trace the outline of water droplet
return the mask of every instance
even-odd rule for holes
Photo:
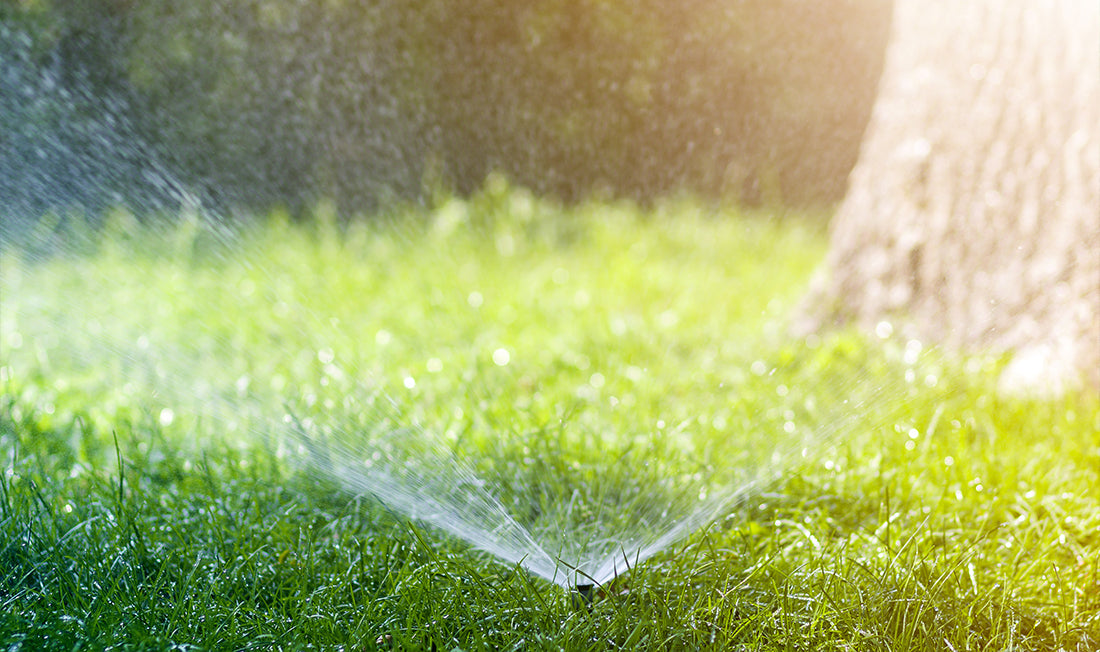
[[[605,377],[599,373],[595,373],[590,376],[589,383],[592,387],[597,388],[597,389],[603,387],[605,383]]]
[[[171,408],[165,408],[160,411],[158,421],[161,426],[164,427],[170,426],[173,422],[175,417],[174,412]]]
[[[414,378],[410,376],[406,376],[403,380],[403,385],[408,389],[412,389],[416,387],[416,382]]]
[[[891,323],[887,321],[880,321],[875,327],[875,332],[878,337],[882,339],[889,338],[893,333],[893,327]]]
[[[922,343],[916,339],[907,341],[904,357],[905,364],[912,365],[916,363],[919,358],[920,353],[922,349]]]
[[[948,467],[952,466],[955,462],[954,458],[951,456],[946,456],[944,459],[944,464]]]
[[[501,256],[508,257],[514,255],[516,248],[514,238],[509,234],[502,234],[496,238],[496,247],[498,252]]]
[[[761,360],[757,360],[752,363],[750,369],[753,374],[757,376],[763,376],[767,371],[767,365]]]
[[[644,376],[644,370],[636,366],[632,365],[626,368],[624,375],[630,380],[634,382],[640,381]]]
[[[492,359],[495,364],[499,366],[505,366],[509,364],[510,360],[510,354],[508,350],[504,348],[497,348],[492,354]]]
[[[317,357],[319,361],[323,364],[328,364],[332,362],[335,358],[334,351],[330,348],[325,348],[317,351]]]

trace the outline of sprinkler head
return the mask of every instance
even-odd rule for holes
[[[593,591],[594,585],[587,582],[587,584],[578,584],[574,586],[575,591],[573,598],[574,605],[578,607],[584,607],[590,611],[592,606],[592,602],[594,595]]]

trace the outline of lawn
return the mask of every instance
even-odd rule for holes
[[[1000,360],[956,360],[884,323],[874,337],[844,331],[796,339],[786,326],[827,246],[820,219],[735,213],[674,199],[649,209],[603,201],[565,209],[494,180],[480,194],[343,224],[322,204],[304,225],[277,213],[229,228],[190,215],[165,224],[118,212],[96,233],[73,233],[7,243],[0,264],[0,647],[7,650],[142,649],[393,649],[1096,650],[1100,644],[1100,399],[1088,393],[1047,400],[1004,397],[993,392]],[[406,514],[433,499],[464,515],[469,528],[500,532],[502,513],[476,509],[486,495],[522,530],[561,544],[619,549],[629,570],[599,582],[589,601],[531,571],[534,548],[502,562],[429,513]],[[654,541],[677,526],[682,531],[648,556],[627,552],[625,541]]]

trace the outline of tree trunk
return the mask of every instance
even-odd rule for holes
[[[847,194],[832,224],[831,251],[804,304],[810,328],[851,321],[869,328],[886,321],[918,337],[969,352],[1012,353],[1012,360],[1000,378],[1004,389],[1058,393],[1083,380],[1100,388],[1100,8],[1094,0],[898,0],[880,91]]]

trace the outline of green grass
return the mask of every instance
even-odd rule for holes
[[[0,646],[4,649],[396,649],[1095,650],[1100,643],[1100,403],[1090,393],[1042,402],[994,394],[997,362],[957,361],[899,337],[869,340],[846,332],[797,341],[784,324],[824,251],[825,235],[811,221],[716,213],[679,201],[646,212],[627,205],[592,204],[565,211],[515,190],[491,187],[472,200],[340,228],[322,207],[315,223],[299,227],[275,215],[232,234],[190,220],[170,228],[141,226],[119,213],[102,233],[53,252],[9,246],[0,260]],[[475,465],[508,495],[559,503],[577,487],[623,497],[625,513],[649,481],[737,483],[765,468],[782,473],[713,522],[602,589],[588,609],[565,592],[304,470],[281,445],[287,413],[318,431],[375,437],[406,427],[412,440],[463,446]]]

